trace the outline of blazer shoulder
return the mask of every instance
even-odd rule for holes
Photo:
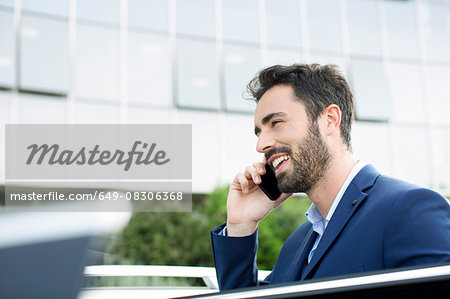
[[[369,208],[371,212],[380,213],[384,214],[384,220],[392,216],[401,217],[401,213],[408,211],[415,210],[419,211],[428,206],[432,206],[445,211],[450,209],[448,202],[442,195],[430,189],[418,186],[414,184],[395,178],[385,175],[380,174],[373,166],[369,164],[362,169],[352,182],[366,197],[365,203],[366,209]]]
[[[426,188],[398,179],[388,176],[384,175],[380,175],[377,179],[374,185],[374,191],[378,191],[384,193],[388,197],[393,197],[398,199],[415,197],[428,198],[432,198],[446,201],[445,198],[437,192],[433,190]]]
[[[410,221],[420,218],[441,218],[447,222],[450,217],[450,206],[448,201],[436,191],[409,183],[398,179],[383,175],[380,175],[377,180],[372,189],[367,192],[372,199],[368,201],[371,202],[371,206],[378,207],[377,210],[386,212],[386,219],[395,219],[410,218]]]
[[[373,165],[367,163],[355,177],[352,181],[351,184],[355,185],[360,191],[370,194],[376,191],[376,193],[387,193],[383,196],[391,195],[397,197],[403,194],[411,192],[423,192],[427,193],[429,192],[436,196],[442,197],[437,193],[429,189],[424,188],[402,180],[385,175],[381,174]]]

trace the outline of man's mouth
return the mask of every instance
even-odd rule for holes
[[[288,154],[284,154],[284,155],[279,156],[273,159],[269,159],[272,161],[269,161],[269,162],[275,170],[283,163],[283,161],[289,160],[289,156]]]

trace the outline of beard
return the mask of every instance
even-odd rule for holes
[[[309,192],[324,176],[329,167],[331,160],[331,154],[320,134],[317,123],[309,124],[308,135],[299,141],[296,148],[293,152],[289,147],[285,146],[273,149],[267,153],[269,158],[272,154],[279,153],[288,153],[292,164],[292,171],[284,171],[277,175],[278,185],[279,189],[284,193]]]

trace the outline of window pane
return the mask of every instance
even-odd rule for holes
[[[381,55],[378,22],[377,2],[373,0],[347,0],[347,12],[349,32],[350,51],[355,54],[372,55]]]
[[[9,7],[14,7],[14,4],[15,0],[0,0],[0,5],[1,5]]]
[[[425,3],[420,6],[422,19],[424,26],[425,38],[425,42],[427,57],[429,60],[450,61],[450,9],[450,4],[439,4],[429,2],[431,3]]]
[[[128,15],[127,21],[129,27],[134,27],[141,28],[158,30],[163,31],[168,31],[168,0],[154,0],[150,1],[146,0],[128,0],[128,5],[127,9]]]
[[[68,45],[68,28],[66,22],[27,16],[22,17],[21,41],[22,45],[21,54],[21,87],[27,89],[60,92],[67,92],[69,85],[69,68]]]
[[[440,4],[445,3],[450,3],[450,0],[421,0],[422,3],[442,3]]]
[[[225,76],[226,98],[226,108],[230,110],[254,111],[255,107],[254,103],[243,100],[244,93],[249,82],[260,68],[259,52],[259,48],[255,48],[235,46],[225,45],[224,50]]]
[[[57,15],[61,16],[68,17],[69,11],[69,0],[60,0],[56,1],[52,0],[38,0],[40,1],[32,0],[21,0],[21,6],[23,10],[27,10],[37,12]]]
[[[358,60],[352,60],[351,70],[352,78],[351,83],[355,98],[356,117],[359,119],[378,120],[388,120],[391,115],[391,106],[386,77],[381,62],[374,61]]]
[[[117,100],[119,96],[119,32],[115,30],[100,28],[84,25],[77,25],[77,33],[75,73],[75,93],[78,97],[103,99],[108,100]]]
[[[277,64],[286,65],[290,65],[296,63],[301,63],[302,61],[301,51],[291,51],[277,50],[269,49],[268,54],[268,65],[266,66],[271,66]]]
[[[407,181],[423,186],[431,187],[430,172],[429,164],[430,165],[428,149],[428,143],[423,141],[427,140],[426,130],[424,128],[404,127],[397,127],[394,131],[395,148],[394,157],[397,170],[396,176]]]
[[[166,124],[170,123],[170,110],[166,109],[152,109],[145,107],[137,107],[127,106],[127,124]]]
[[[356,121],[352,128],[352,146],[354,150],[355,157],[361,159],[365,162],[373,164],[378,170],[384,174],[391,175],[391,165],[389,164],[391,152],[389,148],[388,133],[388,128],[386,124],[382,123],[371,123]]]
[[[225,169],[221,173],[223,178],[233,178],[238,173],[243,171],[245,166],[254,161],[261,161],[262,157],[262,154],[256,151],[256,145],[257,139],[254,133],[254,115],[225,114],[225,123],[224,128],[226,128],[224,133],[226,139],[225,148],[223,151],[225,161],[224,165]]]
[[[171,83],[168,38],[144,33],[129,32],[128,35],[127,65],[128,69],[127,76],[127,94],[128,102],[138,102],[156,105],[168,106],[172,104],[171,99]]]
[[[450,167],[450,157],[449,153],[450,143],[450,130],[446,129],[434,129],[432,133],[433,154],[432,156],[435,173],[436,181],[437,185],[436,187],[442,190],[450,191],[450,176],[448,175]]]
[[[294,47],[301,47],[300,30],[300,14],[299,1],[295,0],[265,0],[266,10],[267,38],[269,46],[274,45]]]
[[[75,100],[74,107],[74,123],[79,124],[116,124],[120,122],[120,109],[118,105],[106,105],[94,103],[89,103]]]
[[[209,192],[217,187],[220,175],[219,157],[220,157],[218,136],[220,136],[219,118],[218,113],[185,111],[179,111],[177,119],[180,124],[192,124],[192,189],[198,192]]]
[[[4,145],[0,147],[0,181],[5,179],[5,175],[5,128],[4,124],[10,123],[11,107],[11,93],[7,92],[0,91],[0,125],[2,129],[0,131],[0,144]]]
[[[178,91],[178,104],[182,106],[191,107],[220,109],[220,99],[218,77],[218,73],[215,43],[193,41],[181,38],[177,40],[177,57]]]
[[[342,56],[329,56],[319,55],[315,54],[317,55],[312,55],[311,54],[309,63],[317,63],[322,65],[331,64],[338,66],[339,71],[344,75],[347,80],[348,80],[346,65],[345,66],[344,60]]]
[[[13,14],[9,12],[0,11],[0,73],[0,85],[11,87],[15,86],[16,82],[15,60],[15,56],[13,20]]]
[[[391,63],[388,69],[387,76],[390,84],[393,104],[393,117],[395,120],[416,122],[423,122],[425,120],[422,83],[420,75],[420,70],[419,65],[395,63]]]
[[[309,45],[311,49],[318,50],[338,52],[342,52],[341,37],[341,28],[339,17],[340,14],[339,9],[339,0],[307,0],[308,29],[309,37]]]
[[[214,1],[208,0],[178,0],[176,3],[176,19],[177,33],[193,35],[197,35],[214,38],[215,36],[215,30],[214,13],[215,15]]]
[[[11,93],[9,92],[0,91],[0,126],[4,126],[5,124],[10,122],[11,106],[12,96],[11,98]],[[3,129],[1,130],[4,135],[5,130]],[[0,150],[4,149],[4,147],[0,147]]]
[[[450,3],[450,0],[421,0],[422,3]]]
[[[44,96],[40,96],[25,94],[20,94],[18,101],[18,123],[25,124],[32,124],[36,123],[43,124],[62,124],[66,123],[67,103],[66,98]]]
[[[450,124],[450,119],[448,115],[448,110],[445,108],[449,106],[450,92],[450,87],[449,83],[450,73],[450,67],[438,66],[429,66],[429,76],[428,80],[429,84],[429,88],[428,88],[430,99],[429,98],[431,109],[431,121],[435,123],[441,123]]]
[[[387,31],[387,35],[389,54],[391,57],[406,58],[410,58],[414,59],[418,58],[418,47],[415,11],[415,1],[384,1]]]
[[[120,0],[77,0],[77,18],[80,19],[92,21],[96,21],[115,24],[120,24]]]
[[[223,16],[223,36],[225,40],[234,40],[257,43],[259,39],[258,22],[259,24],[258,13],[258,0],[227,0],[222,2]]]

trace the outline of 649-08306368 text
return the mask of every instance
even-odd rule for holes
[[[183,200],[183,192],[179,191],[129,191],[125,192],[111,191],[102,191],[96,190],[89,193],[67,193],[55,191],[43,192],[14,193],[10,193],[9,200],[12,201],[96,201],[94,200],[103,201],[115,201],[119,200],[136,201],[179,201]]]

